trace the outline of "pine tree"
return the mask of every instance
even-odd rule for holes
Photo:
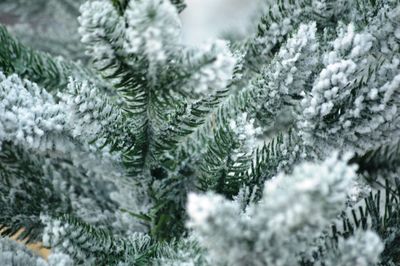
[[[224,27],[233,20],[215,19],[207,40],[194,34],[197,29],[187,27],[195,9],[191,1],[171,0],[6,1],[0,2],[1,14],[17,18],[13,25],[0,26],[0,235],[0,265],[256,265],[290,266],[297,265],[343,266],[400,265],[400,169],[400,117],[397,112],[400,105],[400,0],[258,0],[248,5],[245,1],[205,1],[207,8],[214,8],[212,15],[231,9],[248,7],[232,27]],[[50,257],[45,260],[9,238],[19,232],[19,240],[42,243],[52,251]],[[69,32],[60,34],[62,28]]]

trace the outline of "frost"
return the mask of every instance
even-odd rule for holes
[[[258,80],[256,85],[262,84],[260,92],[261,96],[260,99],[262,106],[263,112],[268,113],[278,112],[282,110],[284,101],[290,101],[289,95],[299,95],[304,91],[308,79],[312,73],[312,70],[318,62],[318,43],[316,39],[316,23],[301,24],[296,32],[285,44],[281,49],[270,65],[263,69],[262,78]]]
[[[6,78],[0,71],[0,114],[0,143],[4,141],[12,141],[17,144],[44,152],[53,149],[64,150],[67,144],[62,138],[56,137],[65,134],[66,129],[65,122],[65,113],[61,106],[56,103],[51,95],[33,83],[26,80],[22,80],[16,75],[12,75]]]
[[[384,61],[380,64],[376,75],[369,76],[368,72],[371,65],[377,64],[376,58],[368,56],[369,53],[376,52],[377,46],[377,39],[367,29],[363,32],[356,32],[354,25],[350,23],[346,28],[340,28],[338,36],[332,43],[332,50],[326,52],[323,56],[325,68],[320,71],[319,75],[315,81],[311,91],[301,102],[302,110],[298,122],[299,132],[306,144],[316,147],[321,146],[317,143],[323,140],[325,144],[322,153],[330,154],[331,149],[339,145],[362,152],[376,145],[376,141],[382,139],[382,135],[389,136],[397,133],[397,127],[393,125],[399,103],[394,96],[393,92],[399,87],[398,67],[400,63],[395,55],[391,61]],[[384,78],[380,78],[383,73],[386,73]],[[368,81],[362,81],[368,77]]]
[[[238,203],[226,200],[217,195],[207,194],[202,196],[190,195],[188,204],[189,226],[199,238],[200,244],[207,249],[211,260],[216,263],[232,265],[297,265],[299,253],[307,251],[307,243],[311,244],[322,232],[341,212],[344,208],[353,183],[356,177],[355,167],[347,165],[348,155],[339,160],[337,155],[333,155],[331,158],[319,164],[311,163],[304,163],[294,169],[293,173],[289,175],[281,173],[265,184],[265,188],[263,198],[259,203],[248,206],[246,212],[242,213],[241,207]]]
[[[52,251],[58,253],[62,253],[65,251],[70,254],[74,254],[76,258],[85,258],[88,263],[94,259],[92,258],[87,258],[79,248],[74,247],[75,242],[74,241],[78,240],[81,236],[83,241],[86,236],[81,235],[81,232],[72,230],[74,229],[68,224],[61,224],[61,220],[56,220],[44,215],[41,218],[42,222],[45,226],[42,239],[43,245],[53,247]],[[87,242],[82,244],[87,248],[91,248],[92,243]],[[64,258],[58,256],[53,258],[55,260]]]
[[[180,21],[176,9],[169,1],[163,0],[149,0],[145,1],[133,1],[129,3],[125,15],[125,20],[127,24],[125,35],[124,49],[127,54],[145,54],[148,58],[151,64],[160,63],[164,62],[172,51],[176,49],[179,43],[180,31]]]
[[[265,13],[265,18],[268,18],[268,23],[261,23],[259,26],[259,32],[263,34],[258,35],[255,40],[255,44],[259,47],[259,51],[260,55],[268,58],[271,56],[271,52],[276,44],[283,42],[286,36],[300,23],[301,19],[301,15],[307,13],[307,11],[302,4],[303,1],[299,1],[291,3],[286,4],[285,11],[290,13],[290,16],[286,16],[285,14],[282,14],[282,10],[277,2],[272,0],[269,0],[265,9],[269,11]]]
[[[169,1],[163,0],[150,0],[148,1],[133,1],[129,3],[123,16],[119,15],[110,1],[94,1],[85,3],[81,8],[82,15],[79,18],[80,26],[79,31],[82,37],[82,42],[87,44],[89,54],[93,57],[95,65],[98,69],[102,69],[106,66],[114,66],[106,70],[110,73],[114,73],[118,68],[119,64],[124,63],[130,65],[137,64],[136,60],[122,60],[125,62],[118,62],[122,57],[142,56],[146,56],[150,65],[150,68],[154,76],[156,66],[165,61],[179,47],[180,37],[180,23],[176,8]]]
[[[74,263],[73,259],[69,256],[65,254],[61,253],[52,253],[48,258],[48,262],[49,266],[73,266],[74,264]]]
[[[230,51],[226,42],[224,41],[217,41],[213,43],[207,43],[192,52],[188,67],[190,67],[195,61],[202,65],[198,70],[193,73],[186,82],[185,86],[193,89],[193,92],[200,95],[206,95],[210,92],[214,92],[225,88],[233,78],[233,72],[236,64],[236,60]],[[201,62],[206,58],[211,58],[211,60],[207,60],[205,64]]]
[[[71,78],[68,85],[68,91],[65,93],[59,93],[66,115],[66,120],[72,127],[72,135],[85,141],[89,141],[90,142],[102,136],[105,131],[109,131],[114,126],[121,122],[121,112],[115,109],[98,89],[86,81],[80,82]]]
[[[361,206],[361,199],[372,194],[367,201],[380,199],[373,186],[361,182],[365,170],[380,181],[395,163],[396,141],[400,134],[399,98],[400,78],[400,5],[396,0],[375,1],[315,0],[229,0],[89,0],[81,9],[79,32],[91,61],[78,66],[85,75],[73,74],[68,65],[18,45],[2,45],[2,40],[13,40],[0,28],[0,67],[6,74],[0,74],[0,174],[5,189],[0,188],[0,204],[6,212],[5,223],[26,226],[43,225],[43,243],[53,251],[47,263],[7,242],[7,251],[0,250],[1,263],[20,260],[26,265],[114,264],[119,265],[262,265],[285,266],[312,264],[316,266],[386,264],[393,252],[391,223],[383,223],[378,232],[384,239],[369,231],[346,232],[351,226],[340,228],[331,236],[331,226],[342,222],[342,214],[352,214],[352,208]],[[46,85],[49,78],[63,83],[72,74],[68,86],[41,88],[27,79]],[[362,210],[368,226],[377,224],[371,212],[387,210],[379,206]],[[391,204],[388,212],[375,213],[387,222],[396,213]],[[10,3],[34,5],[27,0],[4,0]],[[194,25],[201,21],[212,28],[205,30]],[[381,199],[395,202],[395,198],[386,194]],[[361,163],[360,171],[351,164],[354,160]],[[45,199],[54,197],[54,208]],[[36,236],[36,227],[26,232]],[[394,171],[388,174],[392,180],[396,176]],[[101,75],[92,73],[92,65]],[[42,221],[35,224],[40,212]]]
[[[101,68],[110,65],[115,59],[117,52],[116,47],[121,46],[121,36],[123,33],[123,21],[120,17],[110,1],[88,1],[81,6],[81,15],[78,19],[80,24],[79,31],[83,43],[87,45],[88,49],[87,53],[92,57],[95,64],[98,68]],[[114,29],[111,33],[109,29]]]
[[[6,238],[0,238],[0,261],[1,265],[8,266],[23,266],[27,265],[32,266],[58,266],[54,264],[48,264],[46,261],[27,249],[25,246],[14,241]],[[69,264],[65,266],[70,266]]]
[[[331,252],[333,253],[327,261],[327,266],[334,266],[338,265],[345,266],[351,266],[355,265],[362,266],[367,266],[376,265],[379,261],[379,257],[381,253],[384,249],[384,244],[376,233],[371,231],[356,231],[354,236],[347,239],[340,239],[338,244],[338,248],[337,252]]]
[[[197,195],[192,193],[188,195],[187,212],[191,218],[189,226],[198,226],[205,225],[209,217],[216,215],[215,211],[217,206],[223,199],[222,197],[214,196],[205,196]]]
[[[257,141],[256,137],[262,134],[261,129],[262,128],[254,126],[255,119],[248,119],[248,113],[243,113],[238,116],[236,120],[232,119],[229,123],[230,128],[236,136],[236,137],[240,144],[240,149],[247,154],[251,154],[257,146]],[[238,150],[233,152],[239,152]]]

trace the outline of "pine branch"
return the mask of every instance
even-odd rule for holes
[[[139,173],[143,170],[147,151],[149,124],[148,108],[150,99],[150,86],[147,74],[148,64],[148,60],[142,55],[131,55],[128,59],[122,56],[121,51],[122,48],[121,43],[113,40],[120,38],[121,24],[123,20],[122,13],[116,14],[119,5],[117,5],[117,10],[115,10],[115,4],[121,3],[118,1],[114,1],[114,6],[106,5],[105,9],[99,2],[87,3],[82,8],[83,13],[80,18],[81,26],[80,31],[88,48],[93,56],[93,64],[106,80],[110,80],[119,95],[124,102],[123,107],[126,116],[134,128],[132,129],[135,133],[134,138],[128,152],[124,154],[124,162],[132,171],[132,175]],[[92,14],[98,9],[103,9],[109,21],[101,22],[93,19]],[[96,29],[101,29],[105,32],[100,35],[96,33]],[[100,45],[105,53],[97,52]]]
[[[385,240],[385,247],[381,256],[381,265],[392,265],[389,263],[399,264],[400,249],[398,247],[398,243],[400,240],[399,228],[400,216],[400,184],[396,178],[395,185],[389,181],[386,181],[382,188],[375,192],[371,192],[364,200],[363,203],[351,210],[351,214],[343,214],[343,224],[340,230],[337,226],[333,227],[332,237],[336,239],[339,237],[344,237],[346,238],[352,235],[358,230],[366,230],[370,229],[377,233],[381,238]]]
[[[160,130],[160,134],[155,141],[154,147],[154,151],[156,158],[161,158],[161,162],[164,158],[168,159],[168,153],[173,151],[179,143],[194,132],[198,127],[204,124],[207,117],[220,102],[227,95],[228,89],[218,91],[214,94],[184,106],[183,105],[182,111],[178,110],[168,122],[168,127],[164,130]]]
[[[123,264],[132,265],[149,265],[160,258],[167,258],[173,255],[171,251],[178,242],[172,241],[171,243],[159,242],[155,242],[147,235],[140,233],[136,233],[125,238],[113,235],[111,232],[101,229],[92,226],[68,215],[65,215],[55,219],[44,217],[43,220],[47,225],[44,236],[44,244],[50,246],[53,250],[67,254],[74,258],[76,263],[88,263],[104,265],[119,265]]]
[[[290,172],[292,168],[302,160],[308,158],[301,158],[307,148],[299,144],[301,143],[292,130],[288,130],[288,132],[280,132],[273,138],[255,151],[254,159],[252,161],[251,168],[246,172],[245,183],[252,194],[248,196],[252,196],[246,200],[256,202],[261,199],[262,193],[262,188],[265,182],[269,180],[281,171]]]
[[[359,167],[359,173],[368,173],[368,176],[372,177],[372,178],[378,174],[382,175],[386,172],[395,171],[400,162],[400,141],[398,140],[385,145],[380,146],[376,149],[372,149],[361,155],[356,155],[351,161],[351,163],[356,163]]]
[[[98,229],[75,218],[66,215],[54,220],[44,217],[44,221],[47,225],[43,238],[45,244],[55,250],[67,253],[78,263],[90,262],[93,263],[99,263],[105,265],[116,265],[125,258],[130,253],[129,259],[133,260],[134,265],[145,265],[149,258],[146,252],[150,252],[150,239],[143,235],[138,234],[132,237],[131,241],[127,239],[116,237],[106,230]]]
[[[252,158],[252,151],[249,152],[245,147],[241,147],[241,144],[237,139],[235,131],[228,127],[229,123],[226,121],[222,121],[221,125],[214,132],[214,138],[208,143],[206,151],[200,162],[199,170],[200,174],[200,190],[207,191],[211,190],[231,198],[237,194],[245,181],[244,177],[251,164]]]
[[[43,169],[44,159],[37,156],[34,156],[19,146],[15,146],[8,142],[4,142],[0,149],[0,210],[1,214],[0,221],[0,225],[2,230],[2,235],[12,236],[22,228],[26,229],[19,235],[19,239],[25,239],[29,242],[38,241],[43,227],[40,221],[40,214],[43,212],[53,213],[66,212],[70,212],[71,210],[68,200],[66,201],[63,196],[55,193],[50,179],[46,177]]]
[[[0,70],[6,74],[6,75],[17,74],[22,78],[26,78],[44,87],[49,91],[58,91],[66,88],[70,76],[73,76],[77,78],[86,79],[91,81],[97,84],[98,81],[91,71],[75,63],[67,61],[61,58],[54,58],[48,54],[35,51],[23,45],[17,41],[9,34],[4,26],[0,25]]]

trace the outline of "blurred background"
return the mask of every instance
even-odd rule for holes
[[[84,54],[84,50],[79,40],[80,38],[77,31],[78,25],[77,18],[79,15],[79,7],[85,0],[0,0],[0,23],[5,24],[10,32],[25,44],[37,49],[48,52],[54,55],[61,55],[76,60],[87,60]]]

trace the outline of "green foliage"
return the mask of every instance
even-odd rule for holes
[[[0,210],[1,214],[0,221],[0,227],[3,235],[11,236],[24,227],[24,231],[19,236],[20,239],[25,239],[28,241],[36,241],[41,239],[41,230],[43,226],[39,217],[41,212],[45,210],[53,213],[70,212],[69,202],[59,194],[54,193],[54,189],[50,180],[45,175],[44,169],[45,159],[38,156],[33,156],[21,147],[12,145],[14,144],[5,141],[0,148]]]
[[[90,225],[69,216],[63,216],[50,222],[45,230],[45,235],[44,240],[51,239],[50,242],[45,242],[45,244],[51,244],[51,247],[58,251],[67,252],[79,263],[84,263],[89,260],[92,264],[109,265],[117,265],[125,257],[131,265],[147,265],[157,250],[157,245],[153,244],[148,236],[140,234],[136,234],[126,239],[114,236],[108,231],[96,228]],[[71,249],[74,251],[72,254]]]
[[[383,175],[387,172],[392,172],[397,170],[398,165],[400,157],[400,141],[393,141],[392,143],[380,146],[376,149],[369,150],[369,151],[362,155],[355,156],[352,160],[353,163],[357,163],[359,166],[359,171],[362,173],[367,173],[367,177],[368,176],[375,179],[377,174]]]
[[[68,215],[62,215],[55,219],[47,217],[41,219],[47,223],[44,234],[44,244],[52,247],[53,251],[60,253],[68,253],[79,264],[116,265],[164,265],[160,262],[175,262],[179,260],[185,261],[204,261],[202,257],[198,255],[201,251],[197,244],[194,240],[185,240],[181,241],[173,240],[168,243],[163,241],[154,242],[148,235],[141,233],[135,233],[127,237],[119,237],[106,230],[96,228],[90,225]]]
[[[14,39],[4,27],[0,26],[0,228],[7,237],[24,228],[20,237],[35,241],[42,239],[52,251],[69,256],[79,265],[325,265],[374,265],[380,257],[382,265],[400,265],[398,245],[400,204],[398,123],[400,72],[400,2],[396,0],[323,1],[319,0],[261,0],[255,4],[263,14],[256,34],[241,40],[217,41],[191,46],[182,41],[180,12],[187,6],[184,0],[90,0],[81,7],[79,34],[91,61],[79,63],[34,50]],[[78,4],[59,0],[74,16]],[[342,213],[343,223],[337,224],[338,213]],[[348,152],[357,152],[348,163]],[[346,163],[359,165],[358,172]],[[23,9],[19,0],[16,6]],[[332,234],[327,233],[332,224]]]
[[[400,251],[398,247],[398,242],[400,238],[400,230],[399,226],[400,212],[400,184],[397,178],[394,184],[392,184],[387,180],[383,186],[378,183],[379,188],[376,192],[372,192],[361,202],[350,211],[350,212],[343,215],[343,222],[341,226],[334,226],[332,237],[337,240],[339,236],[347,238],[352,235],[358,230],[365,230],[370,229],[377,233],[384,241],[385,246],[381,256],[381,265],[398,265],[399,261]]]
[[[96,79],[90,71],[76,63],[67,61],[60,58],[54,58],[48,54],[30,49],[15,40],[8,32],[4,26],[0,25],[0,69],[4,74],[9,75],[14,73],[18,74],[21,78],[26,78],[45,87],[50,91],[55,91],[66,88],[69,76],[96,81]]]

